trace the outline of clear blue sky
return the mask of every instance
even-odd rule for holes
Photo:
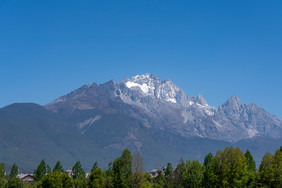
[[[231,95],[236,94],[242,99],[243,103],[255,103],[282,119],[282,0],[243,0],[169,1],[162,0],[116,1],[77,1],[71,0],[61,1],[1,0],[0,8],[0,107],[16,102],[33,102],[41,104],[45,104],[85,84],[92,82],[103,83],[111,79],[118,81],[137,74],[149,73],[157,75],[162,79],[169,78],[182,88],[190,96],[201,94],[205,97],[209,104],[217,107],[228,99]]]

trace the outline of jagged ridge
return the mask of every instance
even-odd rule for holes
[[[200,95],[196,97],[187,96],[183,90],[177,86],[169,79],[164,80],[160,80],[157,76],[149,74],[135,76],[129,79],[127,78],[120,82],[110,81],[104,84],[98,85],[95,83],[83,86],[77,90],[59,98],[44,107],[54,112],[68,113],[70,114],[75,110],[98,109],[106,113],[121,113],[141,121],[145,127],[155,128],[165,130],[184,137],[198,137],[224,140],[234,142],[244,139],[259,136],[266,136],[274,138],[282,138],[282,125],[281,121],[254,104],[246,105],[235,95],[217,109],[217,108],[208,105],[205,99]]]

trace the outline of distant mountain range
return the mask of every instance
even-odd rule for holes
[[[34,104],[13,104],[0,109],[0,160],[9,163],[17,162],[20,166],[29,170],[33,169],[43,157],[52,165],[59,159],[67,168],[74,164],[75,160],[80,160],[89,167],[97,160],[105,169],[108,162],[119,155],[124,148],[128,148],[135,152],[140,152],[144,158],[147,169],[159,167],[169,162],[177,163],[178,158],[202,160],[206,154],[231,145],[239,146],[243,149],[250,149],[258,164],[263,154],[268,151],[273,151],[279,147],[282,142],[282,121],[255,104],[244,105],[238,97],[234,95],[218,108],[210,106],[200,94],[196,97],[186,95],[184,91],[169,80],[161,80],[156,76],[148,74],[134,76],[130,79],[125,79],[120,82],[110,81],[100,85],[95,83],[86,85],[68,94],[58,98],[45,106]]]

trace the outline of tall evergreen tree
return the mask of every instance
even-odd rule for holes
[[[108,164],[108,168],[105,173],[106,177],[105,183],[105,187],[110,188],[114,187],[113,186],[114,173],[113,168],[113,163],[111,162]]]
[[[5,175],[5,167],[4,163],[0,163],[0,178],[4,177]]]
[[[247,150],[245,154],[246,160],[247,160],[247,164],[249,169],[250,170],[255,172],[256,170],[256,164],[254,160],[252,155],[251,154],[249,150]]]
[[[64,171],[62,166],[60,162],[61,161],[57,161],[57,162],[53,169],[53,172],[58,171],[59,172],[63,172]]]
[[[41,180],[45,175],[47,171],[46,166],[45,160],[43,159],[40,163],[37,168],[34,172],[34,180],[37,181]]]
[[[192,161],[188,160],[186,163],[186,171],[185,175],[184,182],[185,187],[200,187],[202,183],[203,177],[203,171],[202,164],[198,161]]]
[[[51,173],[51,168],[47,163],[46,172],[47,174]]]
[[[273,157],[274,157],[273,163],[274,173],[274,184],[278,187],[282,187],[282,152],[279,150],[277,150],[274,155]]]
[[[92,168],[91,172],[92,172],[96,169],[98,168],[98,162],[96,160]]]
[[[131,165],[132,167],[132,158],[131,153],[128,149],[124,149],[126,150],[123,150],[122,156],[116,159],[113,164],[113,176],[114,174],[113,181],[114,187],[118,187],[116,188],[123,187],[127,187],[129,178],[131,176],[132,172]]]
[[[184,171],[185,165],[183,158],[181,157],[176,168],[173,173],[174,180],[173,181],[174,187],[182,187],[184,183],[184,178],[183,173],[185,170]]]
[[[165,172],[166,187],[170,187],[170,184],[172,180],[172,172],[173,174],[172,164],[169,162],[167,165]]]
[[[73,167],[72,170],[73,174],[73,178],[75,179],[80,178],[85,178],[85,172],[82,167],[81,164],[80,160],[79,162],[78,160]]]
[[[17,177],[18,173],[18,166],[14,163],[11,169],[11,171],[9,175],[10,178],[14,178]]]
[[[247,150],[245,154],[245,155],[247,162],[248,169],[249,175],[249,181],[248,179],[247,186],[250,187],[255,187],[256,171],[256,164],[254,160],[253,161],[253,156],[251,154],[249,150]]]
[[[71,178],[66,174],[59,171],[54,171],[56,172],[52,172],[43,177],[41,181],[42,182],[40,187],[47,188],[73,188],[73,182]]]
[[[165,178],[162,172],[159,170],[158,173],[158,175],[153,179],[154,187],[158,187],[163,188],[165,185]]]
[[[11,178],[10,179],[9,177],[8,184],[7,188],[24,188],[24,185],[20,178],[14,177]]]
[[[261,162],[260,166],[258,170],[258,183],[262,186],[272,187],[274,184],[275,179],[274,178],[274,174],[273,161],[274,159],[272,154],[268,152],[264,155],[264,156]]]
[[[105,186],[105,180],[103,171],[99,168],[95,168],[91,173],[89,177],[89,188],[104,188]]]
[[[206,155],[204,160],[203,167],[204,172],[203,176],[203,180],[202,183],[204,187],[209,188],[207,187],[212,187],[213,183],[213,172],[212,165],[213,155],[210,151],[210,153]]]
[[[224,151],[218,150],[215,157],[214,158],[212,163],[214,175],[214,186],[219,187],[245,187],[248,181],[249,177],[248,168],[246,158],[243,152],[238,148],[234,149],[231,145],[231,147],[226,147]]]
[[[4,163],[0,163],[0,187],[2,188],[3,186],[3,188],[7,187],[7,182],[8,184],[7,179],[5,175],[5,168]]]

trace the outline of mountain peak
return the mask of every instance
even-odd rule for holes
[[[131,79],[125,78],[121,83],[125,85],[130,91],[138,92],[138,95],[148,97],[146,96],[150,96],[155,99],[160,100],[164,100],[171,103],[176,103],[186,97],[184,91],[175,85],[172,81],[168,79],[164,80],[160,80],[160,78],[154,75],[146,73],[147,74],[133,76]],[[130,95],[133,94],[132,92]]]
[[[203,96],[199,94],[198,95],[196,98],[196,102],[204,106],[208,104],[207,103]]]
[[[230,104],[228,105],[237,106],[241,106],[242,104],[241,100],[238,96],[234,94],[235,95],[233,95],[228,99],[226,103]]]
[[[234,117],[238,118],[240,113],[241,113],[242,107],[243,106],[241,101],[239,97],[236,95],[234,95],[230,97],[224,104],[219,107],[219,111],[223,111],[228,117]]]
[[[193,136],[221,139],[232,141],[252,137],[258,134],[269,135],[275,137],[282,135],[281,130],[281,121],[275,118],[254,104],[247,105],[243,105],[239,97],[236,95],[231,96],[226,102],[217,109],[208,105],[205,99],[200,94],[196,97],[188,97],[183,90],[177,86],[169,79],[162,80],[158,77],[154,75],[146,73],[147,74],[138,75],[128,78],[116,83],[112,80],[103,84],[93,84],[89,87],[83,87],[57,99],[45,107],[53,112],[66,114],[70,115],[77,110],[84,110],[91,111],[107,113],[121,113],[127,115],[131,118],[135,118],[144,122],[147,127],[158,127],[167,128],[186,137]],[[83,119],[82,123],[94,120],[97,114],[93,114],[93,116]]]
[[[160,81],[159,77],[155,76],[155,75],[147,73],[143,74],[134,76],[131,77],[131,79],[127,79],[134,82],[145,82],[149,81],[156,80]]]

